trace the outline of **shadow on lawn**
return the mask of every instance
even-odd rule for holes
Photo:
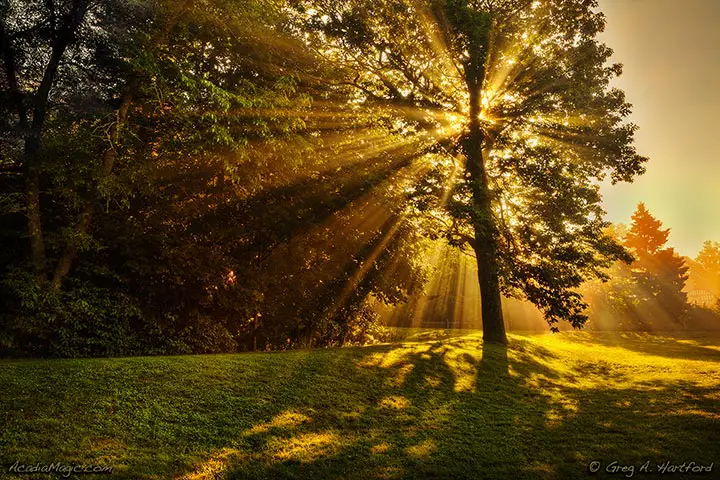
[[[704,337],[701,332],[689,333],[684,333],[673,332],[672,334],[636,332],[594,332],[592,337],[581,335],[573,336],[572,341],[586,343],[590,345],[600,344],[605,346],[618,347],[640,353],[671,358],[711,361],[720,361],[720,346],[717,342],[717,333],[713,331],[711,336]]]
[[[671,384],[660,380],[617,387],[629,379],[611,370],[574,369],[594,384],[592,388],[577,386],[577,377],[552,368],[553,353],[525,340],[513,339],[509,348],[488,345],[483,349],[479,338],[465,337],[425,343],[338,350],[302,359],[292,377],[276,392],[273,412],[264,420],[226,440],[226,447],[216,450],[177,478],[191,479],[458,478],[579,478],[587,475],[589,462],[597,460],[605,464],[614,460],[638,467],[645,462],[719,461],[717,401],[714,391],[691,383]],[[335,384],[329,372],[346,372]]]

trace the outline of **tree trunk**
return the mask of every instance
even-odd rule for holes
[[[46,268],[46,255],[41,220],[40,197],[40,176],[37,165],[35,160],[30,160],[34,154],[25,154],[24,169],[26,180],[25,184],[26,212],[31,255],[31,262],[36,283],[39,285],[45,284],[47,279]],[[26,148],[26,152],[39,149],[33,146],[31,149]],[[31,142],[35,144],[40,142]]]
[[[51,85],[58,67],[60,59],[64,50],[53,46],[50,61],[46,69],[40,86],[34,100],[32,128],[28,128],[28,109],[17,79],[18,75],[14,51],[4,25],[0,23],[0,38],[6,75],[10,89],[14,107],[18,115],[19,130],[25,138],[24,148],[21,161],[25,182],[26,212],[31,255],[31,262],[36,283],[41,286],[46,280],[46,256],[42,228],[40,208],[40,175],[37,156],[40,150],[41,135],[44,122],[47,101]]]
[[[479,122],[480,110],[480,81],[469,82],[470,97],[469,130],[465,138],[464,147],[466,158],[466,168],[470,178],[473,198],[473,223],[475,238],[474,248],[476,255],[481,296],[481,304],[483,335],[484,342],[506,344],[507,340],[501,303],[497,257],[497,228],[493,214],[492,203],[485,166],[485,161],[482,149],[484,134]]]
[[[28,128],[28,114],[17,79],[17,67],[9,37],[4,26],[0,27],[0,37],[6,73],[18,115],[20,128],[25,138],[22,160],[22,166],[25,176],[26,213],[32,265],[36,282],[39,286],[45,284],[47,280],[45,247],[42,227],[40,198],[41,174],[40,156],[42,135],[47,112],[50,91],[53,85],[63,56],[67,48],[74,39],[76,32],[87,12],[89,0],[76,0],[68,14],[62,20],[66,20],[58,30],[53,28],[50,57],[37,90],[32,97],[32,122]],[[57,24],[57,18],[53,17],[51,24]]]
[[[104,152],[102,170],[100,174],[100,179],[109,176],[112,172],[113,167],[117,158],[117,152],[116,147],[119,142],[121,130],[126,121],[129,109],[132,103],[137,83],[136,79],[131,79],[128,83],[119,108],[116,114],[116,121],[112,126],[109,136],[112,142]],[[70,243],[65,249],[57,264],[52,281],[52,287],[56,290],[60,289],[64,279],[70,271],[77,255],[78,248],[74,243]],[[95,199],[89,199],[84,207],[74,230],[76,236],[81,236],[87,234],[95,208]]]
[[[33,99],[34,105],[32,123],[26,137],[23,154],[23,167],[26,179],[25,187],[26,203],[26,212],[31,254],[31,261],[36,281],[40,286],[47,281],[46,266],[46,255],[42,228],[40,198],[40,155],[42,133],[45,121],[50,90],[54,82],[60,62],[68,43],[62,39],[54,41],[50,58],[39,87]]]

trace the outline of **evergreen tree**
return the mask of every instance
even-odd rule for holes
[[[670,247],[666,247],[670,230],[661,228],[663,224],[651,215],[643,203],[640,203],[633,215],[630,228],[625,238],[625,244],[634,254],[636,258],[631,267],[635,281],[648,302],[653,301],[673,320],[685,326],[687,311],[687,296],[683,289],[688,278],[687,274],[688,270],[684,260]]]
[[[637,207],[631,218],[631,226],[625,237],[625,244],[630,248],[639,256],[639,260],[648,263],[644,258],[657,254],[667,243],[670,230],[661,228],[662,223],[653,217],[647,209],[644,203],[640,202]]]
[[[716,297],[720,297],[720,242],[705,241],[702,248],[695,259],[696,264],[700,267],[701,272],[697,272],[702,278],[702,282],[706,289],[712,292]]]

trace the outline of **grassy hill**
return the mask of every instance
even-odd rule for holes
[[[4,464],[0,478],[51,478],[47,476],[17,476],[5,473],[14,462],[112,465],[113,475],[80,475],[76,478],[168,479],[327,478],[371,479],[376,478],[580,478],[587,475],[590,461],[602,461],[599,478],[625,478],[628,472],[605,473],[609,461],[634,467],[637,478],[654,478],[637,470],[648,460],[652,471],[662,462],[715,464],[709,478],[720,475],[720,338],[681,338],[634,334],[569,333],[531,336],[512,335],[509,349],[485,348],[478,333],[418,332],[395,344],[330,350],[198,356],[112,359],[0,361],[0,464]]]

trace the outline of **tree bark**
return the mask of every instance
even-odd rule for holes
[[[40,192],[40,157],[41,139],[45,121],[50,90],[54,82],[61,59],[69,42],[62,37],[54,40],[49,62],[45,70],[39,87],[33,99],[34,107],[32,111],[32,123],[26,137],[23,154],[23,166],[25,173],[26,214],[28,222],[28,232],[30,241],[31,257],[35,278],[38,284],[43,284],[47,281],[46,266],[46,256],[41,219]]]
[[[481,305],[483,337],[485,343],[507,344],[501,301],[497,255],[497,237],[498,233],[492,209],[492,200],[489,187],[483,151],[484,132],[479,122],[480,110],[481,82],[477,77],[468,82],[470,97],[469,128],[464,141],[464,147],[466,158],[466,168],[471,182],[473,207],[474,248],[476,255],[481,296]]]
[[[39,192],[39,175],[33,161],[33,157],[39,149],[39,135],[35,135],[37,127],[35,120],[33,124],[33,129],[29,131],[28,126],[28,111],[17,78],[18,74],[14,51],[4,24],[0,23],[0,45],[2,50],[4,65],[14,107],[18,116],[19,133],[25,137],[25,142],[22,160],[22,169],[25,179],[26,213],[28,221],[28,230],[30,242],[31,260],[36,281],[39,285],[45,281],[45,252],[40,219]],[[47,70],[43,80],[47,79]]]
[[[137,83],[133,78],[128,83],[119,108],[116,114],[116,122],[112,125],[109,136],[112,143],[104,152],[102,169],[100,175],[100,179],[109,176],[112,172],[117,156],[116,146],[119,142],[121,130],[126,121],[129,109],[132,103]],[[60,290],[63,281],[71,269],[78,252],[78,246],[71,241],[66,247],[56,266],[52,281],[52,289]],[[78,236],[87,234],[96,206],[94,199],[90,199],[84,206],[74,230],[75,234]]]
[[[39,86],[32,98],[32,121],[28,128],[28,113],[17,80],[17,73],[12,46],[4,25],[0,26],[0,36],[7,75],[16,105],[20,127],[25,138],[22,160],[22,166],[25,176],[26,211],[32,268],[37,285],[45,284],[47,280],[45,247],[42,228],[40,199],[41,177],[40,155],[42,135],[47,112],[50,91],[55,81],[61,60],[68,46],[73,42],[77,29],[85,17],[90,0],[76,0],[59,29],[53,28],[52,35],[50,59],[45,69]],[[50,22],[53,26],[57,24],[57,18],[53,17]]]
[[[129,109],[140,85],[140,79],[136,76],[132,76],[128,82],[127,86],[116,115],[116,121],[113,125],[110,132],[111,145],[106,149],[103,155],[103,165],[100,178],[106,177],[111,174],[117,157],[117,151],[115,147],[119,142],[121,129],[126,122]],[[65,278],[69,273],[75,261],[78,251],[77,245],[71,242],[66,247],[57,264],[51,283],[53,289],[59,290]],[[165,43],[169,34],[180,18],[188,12],[192,5],[192,0],[186,0],[178,8],[175,14],[164,26],[161,32],[152,44],[153,48]],[[96,206],[94,199],[89,199],[80,214],[74,230],[76,236],[87,235]]]

